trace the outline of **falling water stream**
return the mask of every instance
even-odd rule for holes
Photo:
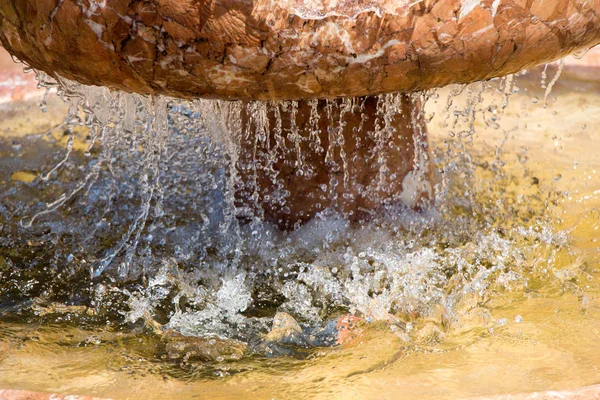
[[[354,185],[350,156],[345,154],[340,126],[332,125],[327,143],[321,143],[316,120],[326,112],[361,112],[360,100],[312,101],[310,136],[268,122],[297,112],[297,102],[249,103],[201,100],[187,102],[163,97],[152,98],[84,86],[38,74],[40,85],[50,91],[40,110],[2,110],[5,122],[0,131],[0,260],[0,387],[121,398],[460,398],[498,393],[571,388],[600,382],[600,262],[596,232],[600,223],[599,155],[592,144],[600,133],[600,89],[591,84],[571,85],[558,79],[562,66],[544,68],[541,88],[538,72],[411,95],[424,108],[416,120],[427,123],[430,144],[416,147],[419,164],[434,163],[433,196],[417,210],[390,203],[359,223],[329,208],[287,232],[264,220],[260,211],[236,203],[235,193],[241,185],[236,164],[269,176],[274,189],[260,200],[285,211],[286,197],[274,166],[280,159],[292,159],[298,174],[310,177],[313,172],[303,156],[304,146],[338,156],[341,178],[323,186],[322,201],[331,201],[337,185]],[[378,123],[372,135],[380,149],[393,145],[389,122],[399,111],[399,94],[377,97]],[[240,143],[249,137],[242,127],[243,114],[249,115],[257,143],[274,139],[272,152],[253,154],[252,163],[240,159]],[[380,151],[380,174],[362,193],[375,197],[387,183],[386,162]]]

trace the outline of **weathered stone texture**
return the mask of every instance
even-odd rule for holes
[[[9,51],[36,68],[88,84],[97,84],[142,93],[156,93],[182,97],[210,97],[230,99],[298,99],[358,96],[397,91],[405,92],[501,76],[539,63],[553,60],[573,51],[600,43],[600,0],[462,0],[431,0],[416,2],[393,0],[359,0],[348,2],[325,0],[5,0],[0,3],[0,41]]]

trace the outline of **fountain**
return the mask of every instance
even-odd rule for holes
[[[190,397],[195,390],[215,398],[274,396],[310,398],[356,390],[357,397],[413,396],[420,391],[406,371],[424,374],[423,362],[452,367],[423,380],[439,378],[447,371],[473,376],[459,361],[471,352],[485,358],[498,351],[497,365],[509,370],[516,351],[523,356],[518,369],[507,373],[512,385],[491,384],[444,386],[454,398],[505,392],[563,389],[597,383],[594,321],[598,314],[597,258],[586,244],[597,225],[594,184],[572,187],[565,165],[592,178],[596,162],[580,136],[555,134],[530,107],[555,111],[563,64],[547,64],[541,74],[542,88],[530,86],[530,77],[510,74],[597,44],[600,40],[597,3],[569,1],[523,5],[513,1],[405,3],[208,2],[12,1],[0,5],[0,40],[9,51],[35,69],[40,87],[47,91],[40,103],[48,115],[67,114],[25,138],[14,132],[33,132],[31,125],[18,125],[10,112],[5,119],[11,143],[0,149],[4,160],[0,256],[0,350],[0,387],[115,397],[138,391],[141,398]],[[585,203],[590,226],[572,222],[571,198]],[[563,146],[578,150],[584,167],[557,153]],[[47,363],[58,384],[33,373],[39,363]],[[519,143],[514,132],[536,132],[533,120],[552,141],[525,134]],[[588,332],[576,344],[565,338],[579,330]],[[528,347],[537,338],[548,359]],[[425,398],[445,397],[426,384]],[[583,105],[596,94],[592,90],[575,100]],[[23,392],[0,392],[0,396],[24,396]],[[521,379],[521,370],[531,371],[532,379]],[[571,369],[562,379],[547,377]],[[552,365],[559,359],[568,367],[561,369]],[[531,103],[519,108],[514,98]],[[81,361],[81,372],[68,370]],[[476,350],[481,342],[492,351]]]
[[[452,83],[466,83],[513,73],[529,66],[559,58],[571,52],[596,45],[600,40],[600,30],[594,2],[561,1],[549,6],[536,4],[522,6],[511,1],[480,2],[440,1],[429,4],[388,2],[318,3],[276,1],[238,2],[119,2],[66,0],[37,2],[6,3],[0,11],[3,16],[0,40],[12,54],[52,76],[144,94],[244,100],[297,100],[287,105],[276,105],[269,110],[258,103],[245,105],[240,120],[239,135],[231,145],[244,148],[239,165],[243,184],[237,199],[254,207],[262,203],[266,218],[288,229],[332,205],[355,217],[387,201],[400,201],[414,207],[422,197],[431,197],[426,149],[425,135],[417,101],[403,97],[385,111],[375,98],[359,98],[384,93],[424,90]],[[277,149],[292,141],[298,156],[277,155]],[[255,155],[276,153],[257,172]],[[338,195],[331,201],[320,193],[323,186]],[[311,102],[307,99],[331,99],[344,96],[348,101]],[[349,176],[357,178],[350,185]]]

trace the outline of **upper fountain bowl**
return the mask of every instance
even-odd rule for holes
[[[250,100],[327,98],[422,90],[454,83],[464,83],[506,75],[600,43],[600,0],[196,0],[11,0],[0,2],[0,42],[14,55],[36,69],[85,83],[145,94],[161,94],[185,98],[199,97]]]

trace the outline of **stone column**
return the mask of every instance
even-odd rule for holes
[[[417,207],[422,199],[431,195],[431,169],[426,138],[426,127],[420,115],[420,104],[408,95],[399,94],[378,97],[374,96],[350,99],[321,100],[275,103],[261,112],[247,102],[242,112],[242,137],[239,143],[242,149],[237,165],[240,181],[237,191],[237,205],[247,211],[242,213],[248,217],[259,215],[285,229],[290,229],[312,218],[319,212],[329,207],[342,213],[351,220],[363,219],[383,205],[396,202],[411,207]]]

